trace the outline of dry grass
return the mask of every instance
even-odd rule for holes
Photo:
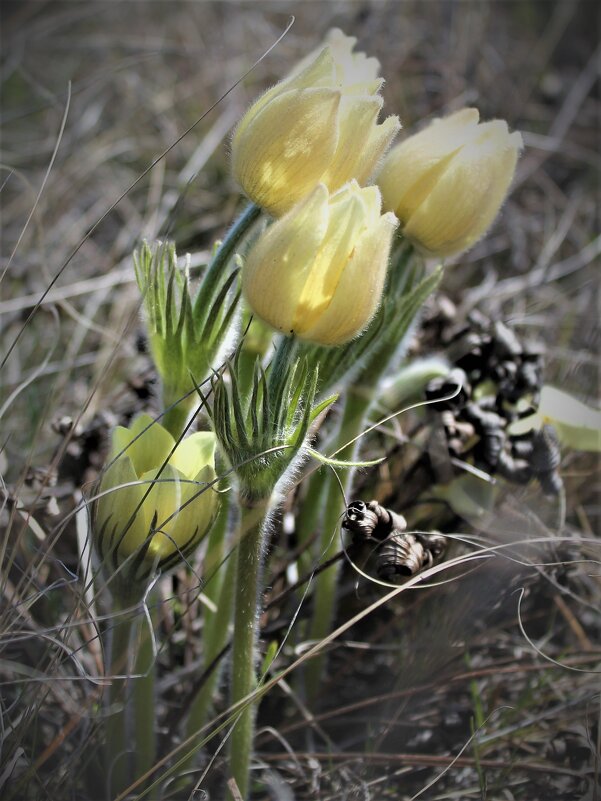
[[[2,6],[2,360],[2,581],[1,586],[2,792],[15,791],[14,775],[29,776],[17,798],[96,799],[98,720],[103,671],[103,599],[85,591],[86,519],[78,510],[102,463],[107,427],[154,401],[145,395],[150,361],[136,346],[140,306],[129,255],[142,237],[170,236],[199,263],[242,205],[227,168],[227,135],[252,96],[278,78],[334,24],[358,37],[362,48],[381,59],[387,109],[398,112],[407,130],[426,117],[474,103],[485,118],[505,117],[527,142],[513,193],[489,236],[448,272],[444,289],[464,314],[475,305],[547,345],[546,379],[587,400],[598,391],[599,123],[597,9],[588,0],[553,2],[176,2],[4,2]],[[567,493],[567,526],[559,536],[552,529],[558,515],[535,496],[513,498],[503,522],[484,531],[485,542],[499,542],[499,527],[526,539],[530,508],[549,523],[539,549],[515,546],[505,551],[525,565],[502,556],[436,578],[454,580],[435,589],[402,592],[348,627],[332,646],[331,668],[319,707],[307,709],[297,695],[296,672],[271,690],[262,704],[255,765],[263,783],[256,799],[568,799],[600,799],[599,478],[596,459],[566,452],[562,466]],[[178,720],[194,686],[202,636],[198,607],[190,599],[198,580],[182,573],[161,581],[158,615],[162,753],[167,755],[179,740]],[[338,623],[343,626],[384,594],[344,570]],[[231,87],[285,27],[290,13],[298,17],[289,35],[254,72],[148,172],[146,168]],[[263,620],[266,640],[284,634],[295,608],[289,599],[274,604]],[[281,655],[281,668],[291,665],[306,646],[295,633]],[[286,563],[287,551],[280,542],[271,563],[275,577]],[[62,433],[56,422],[67,415],[83,436]],[[278,578],[270,598],[286,588]]]

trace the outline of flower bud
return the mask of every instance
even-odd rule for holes
[[[162,385],[163,406],[168,410],[163,417],[163,426],[177,436],[183,429],[190,412],[197,400],[194,384],[201,383],[212,371],[212,365],[220,363],[234,346],[237,327],[236,310],[240,294],[236,272],[226,273],[216,281],[207,280],[208,270],[204,274],[199,290],[195,293],[191,290],[188,269],[180,270],[174,244],[157,241],[151,246],[146,242],[134,252],[134,263],[137,282],[144,301],[147,329],[150,348]]]
[[[324,184],[319,184],[312,193],[266,231],[248,255],[242,274],[243,291],[253,311],[262,319],[281,332],[324,345],[337,345],[352,339],[368,325],[379,304],[385,279],[391,239],[398,222],[392,213],[380,215],[381,199],[378,187],[360,188],[356,181],[352,181],[331,196]]]
[[[170,568],[193,551],[209,529],[218,508],[218,496],[209,483],[215,480],[214,456],[216,439],[212,432],[194,433],[176,445],[171,435],[148,415],[143,414],[136,418],[130,428],[116,427],[113,433],[110,460],[101,481],[94,530],[97,549],[105,562],[110,561],[115,570],[127,562],[123,577],[133,581],[143,580],[156,571]]]
[[[289,76],[267,92],[250,108],[237,127],[232,142],[232,166],[234,176],[249,198],[276,216],[280,216],[306,195],[321,181],[332,191],[354,178],[362,184],[368,179],[400,127],[397,116],[388,117],[380,126],[376,122],[384,101],[378,93],[383,81],[377,77],[379,66],[378,60],[352,51],[357,40],[336,29],[330,32],[323,47],[303,60]]]
[[[466,250],[483,236],[495,218],[508,192],[522,145],[521,135],[517,132],[510,134],[505,120],[496,120],[479,124],[479,113],[476,109],[466,108],[441,120],[436,120],[422,131],[396,146],[385,159],[377,180],[382,192],[384,208],[395,212],[403,227],[403,234],[421,250],[430,256],[445,257]]]

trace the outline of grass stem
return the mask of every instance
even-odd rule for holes
[[[336,474],[330,472],[325,479],[325,505],[322,524],[319,555],[321,561],[329,561],[339,550],[339,540],[336,536],[341,514],[345,507],[353,476],[353,471],[348,469],[342,479],[343,495]],[[321,640],[331,631],[335,612],[336,593],[340,566],[340,562],[336,562],[315,578],[315,599],[309,634],[311,640]],[[357,442],[344,446],[360,434],[363,428],[371,400],[371,395],[367,392],[356,392],[351,389],[347,395],[336,443],[338,459],[352,459],[357,449]],[[308,699],[313,700],[317,696],[322,679],[325,663],[325,655],[320,655],[308,663],[306,673],[306,690]]]

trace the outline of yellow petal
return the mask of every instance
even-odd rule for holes
[[[479,114],[476,109],[466,108],[442,120],[436,120],[422,131],[411,136],[392,150],[387,157],[378,176],[378,183],[382,192],[384,208],[395,212],[401,221],[407,221],[412,211],[420,205],[449,165],[455,155],[473,134],[477,127]]]
[[[371,129],[375,124],[383,102],[381,97],[361,97],[349,99],[345,98],[341,105],[339,118],[340,132],[338,144],[335,154],[328,168],[322,177],[322,180],[332,192],[337,189],[352,178],[356,178],[356,167],[361,161],[361,153],[370,137]]]
[[[96,543],[101,555],[109,554],[114,548],[118,548],[119,552],[128,554],[144,541],[147,531],[146,523],[142,504],[145,489],[140,484],[129,456],[121,456],[106,469],[100,483],[95,525]]]
[[[186,438],[178,444],[174,454],[169,461],[170,465],[175,468],[185,477],[192,479],[207,465],[213,466],[215,453],[216,441],[215,435],[211,432],[197,432]]]
[[[241,133],[235,133],[232,145],[232,164],[234,176],[250,198],[273,214],[280,215],[314,188],[331,161],[338,142],[338,127],[337,114],[340,101],[340,93],[331,89],[309,88],[288,91],[274,98],[246,127]]]
[[[292,325],[292,329],[296,335],[302,337],[306,331],[314,327],[323,312],[330,304],[342,275],[352,257],[356,239],[364,224],[365,212],[364,201],[356,194],[352,192],[337,196],[330,205],[330,216],[328,228],[323,244],[314,257],[312,265],[298,299]]]
[[[315,52],[314,57],[305,63],[304,68],[295,70],[293,74],[283,82],[284,89],[327,88],[336,88],[336,70],[332,52],[330,47],[324,47],[319,52]]]
[[[174,468],[170,465],[166,465],[162,470],[154,469],[143,474],[140,479],[147,495],[143,503],[144,514],[148,531],[152,532],[152,540],[148,550],[149,558],[156,558],[161,559],[177,550],[177,544],[175,536],[178,512],[182,503],[182,481],[184,477]]]
[[[360,157],[354,169],[354,176],[361,185],[365,184],[372,176],[376,172],[378,164],[383,157],[401,128],[401,124],[397,116],[392,115],[386,118],[381,124],[372,126],[368,140],[360,152]]]
[[[113,431],[111,459],[125,453],[131,460],[135,471],[138,476],[155,466],[160,466],[168,457],[175,444],[173,437],[157,422],[149,414],[141,414],[134,420],[129,429],[119,426]]]
[[[368,81],[377,81],[380,65],[378,59],[366,56],[363,52],[353,53],[357,41],[355,37],[346,36],[341,30],[334,28],[327,33],[326,41],[330,48],[337,69],[339,81],[348,86]]]
[[[193,483],[182,483],[182,490],[181,505],[175,519],[175,528],[172,535],[179,549],[185,554],[189,553],[202,539],[208,531],[216,514],[219,504],[219,496],[214,486],[207,486],[216,479],[215,470],[206,465],[195,477]]]
[[[234,142],[243,135],[248,127],[260,114],[265,107],[276,97],[291,89],[316,88],[335,88],[336,81],[334,63],[329,48],[322,48],[319,52],[315,52],[312,57],[307,59],[302,68],[297,70],[287,78],[279,82],[260,96],[251,106],[245,114],[238,125],[234,135]]]
[[[288,214],[271,226],[253,247],[247,258],[242,271],[242,284],[245,297],[256,314],[276,329],[290,334],[297,302],[327,230],[329,217],[328,204],[328,193],[326,187],[320,184],[311,194]]]
[[[355,250],[342,273],[335,292],[329,305],[312,328],[305,332],[306,339],[328,345],[342,344],[357,335],[368,325],[379,305],[385,280],[392,236],[399,223],[393,214],[389,213],[382,216],[376,225],[366,230],[357,242]]]
[[[378,183],[382,191],[384,207],[394,211],[404,225],[403,232],[416,246],[432,255],[443,257],[465,250],[476,242],[488,229],[504,200],[512,180],[521,144],[521,136],[516,133],[509,135],[506,122],[498,120],[478,125],[478,112],[474,109],[464,109],[447,118],[433,122],[425,129],[394,148],[385,160],[378,176]]]
[[[415,240],[432,255],[444,256],[464,250],[476,242],[487,230],[500,208],[513,178],[518,155],[517,148],[508,145],[508,136],[498,129],[487,129],[481,136],[458,152],[444,171],[426,198],[410,216],[404,231],[406,236]]]
[[[357,42],[357,38],[346,36],[340,29],[333,29],[328,32],[323,43],[297,64],[291,75],[296,76],[310,65],[326,50],[335,68],[335,75],[333,81],[330,85],[344,86],[345,93],[351,86],[362,85],[361,94],[377,92],[382,82],[378,77],[380,66],[379,62],[376,58],[368,57],[362,52],[352,53]],[[368,90],[369,85],[372,89]]]

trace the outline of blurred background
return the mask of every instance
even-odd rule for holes
[[[198,266],[244,204],[228,171],[228,144],[233,127],[250,102],[315,47],[333,25],[358,38],[358,47],[381,61],[386,112],[399,114],[406,135],[428,120],[467,105],[477,105],[483,119],[503,118],[526,142],[513,191],[488,236],[446,272],[442,290],[461,318],[474,308],[513,325],[520,336],[545,344],[545,379],[587,402],[598,397],[600,206],[599,8],[587,0],[343,2],[13,2],[2,0],[2,29],[0,201],[2,209],[0,312],[3,516],[35,499],[44,530],[34,533],[34,552],[48,552],[47,572],[34,577],[45,604],[27,612],[35,629],[61,617],[77,580],[77,530],[67,527],[55,539],[45,536],[77,504],[104,460],[106,428],[152,403],[153,378],[140,336],[139,299],[130,254],[142,238],[171,238]],[[576,587],[553,575],[528,609],[531,630],[568,669],[557,669],[532,649],[516,623],[516,595],[496,618],[498,602],[521,583],[519,574],[497,570],[455,584],[451,590],[373,615],[335,655],[321,721],[290,703],[282,721],[281,693],[266,699],[259,724],[278,727],[282,741],[267,732],[258,743],[258,759],[264,769],[264,798],[383,799],[428,798],[599,799],[599,683],[587,667],[599,648],[598,557],[589,556]],[[49,692],[47,684],[22,682],[5,663],[0,679],[8,687],[6,739],[24,711],[36,720],[40,787],[53,775],[48,798],[69,798],[67,773],[80,753],[64,731],[94,689],[80,683]],[[600,510],[597,461],[590,455],[567,454],[561,468],[568,494],[568,522],[577,536],[597,536]],[[166,614],[164,625],[170,646],[160,655],[170,714],[177,717],[196,652],[193,635],[179,625],[177,611]],[[372,599],[371,590],[357,593],[349,570],[341,613],[345,619]],[[238,86],[237,82],[283,33],[292,14],[296,20],[287,35]],[[62,450],[64,428],[76,420],[83,438]],[[11,607],[10,581],[3,583],[2,614]],[[425,789],[459,752],[459,759],[431,789]],[[98,668],[99,652],[90,646],[83,656]],[[477,748],[469,737],[481,725],[486,727]],[[344,707],[361,697],[366,704],[352,713]],[[13,745],[3,752],[9,762],[16,752]],[[90,723],[80,739],[94,738]],[[527,525],[513,516],[507,527]]]

